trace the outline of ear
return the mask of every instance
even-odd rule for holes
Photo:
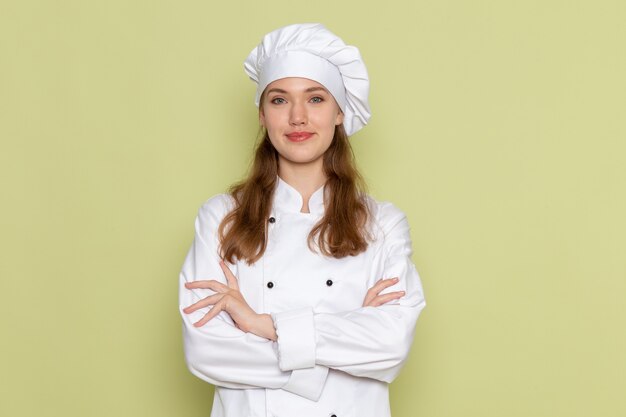
[[[264,112],[262,108],[260,108],[259,111],[259,122],[261,126],[265,127],[265,116]]]
[[[344,114],[340,109],[337,115],[335,123],[336,125],[340,125],[343,123],[344,119]]]

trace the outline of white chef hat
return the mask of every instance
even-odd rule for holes
[[[321,24],[294,24],[275,30],[264,36],[263,40],[249,55],[244,64],[245,72],[257,85],[255,104],[259,105],[260,98],[267,85],[278,79],[289,77],[302,77],[318,82],[328,89],[335,99],[344,114],[344,128],[349,136],[364,127],[371,115],[368,101],[369,81],[367,71],[358,49],[345,43]]]

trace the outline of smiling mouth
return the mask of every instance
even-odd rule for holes
[[[300,142],[309,139],[312,135],[313,137],[313,133],[309,132],[292,132],[294,133],[286,134],[286,135],[289,140],[295,142]]]

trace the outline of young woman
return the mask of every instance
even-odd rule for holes
[[[246,72],[258,85],[256,99],[264,135],[257,147],[249,176],[226,193],[210,198],[200,209],[195,224],[196,236],[180,274],[180,299],[186,360],[191,373],[216,386],[212,417],[390,417],[388,385],[397,375],[409,352],[416,321],[425,304],[420,278],[411,261],[411,244],[406,216],[392,204],[375,201],[363,191],[361,178],[355,168],[348,136],[363,127],[370,117],[368,103],[369,79],[358,49],[347,45],[320,24],[291,25],[269,33],[245,61]]]

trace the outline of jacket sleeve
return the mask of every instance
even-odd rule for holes
[[[276,342],[239,330],[226,312],[222,312],[202,327],[197,328],[193,324],[205,315],[209,308],[202,308],[190,314],[183,313],[182,309],[214,293],[207,289],[197,289],[191,290],[184,287],[185,282],[214,279],[226,284],[225,278],[219,266],[217,228],[227,207],[225,194],[209,199],[200,209],[195,222],[195,237],[183,265],[179,281],[179,311],[182,317],[184,349],[186,363],[191,373],[212,384],[235,389],[261,388],[282,389],[315,401],[319,398],[327,376],[328,368],[318,365],[296,370],[281,370],[278,365],[277,347]]]
[[[378,218],[384,240],[375,256],[373,273],[368,288],[379,278],[400,277],[400,282],[383,292],[403,290],[407,293],[401,299],[376,307],[363,307],[355,310],[337,313],[316,313],[309,307],[278,313],[272,315],[278,336],[279,366],[283,371],[316,365],[322,365],[348,373],[355,376],[372,378],[390,383],[397,376],[409,353],[418,316],[426,304],[420,278],[410,258],[412,253],[409,227],[405,214],[388,202],[379,209]]]

